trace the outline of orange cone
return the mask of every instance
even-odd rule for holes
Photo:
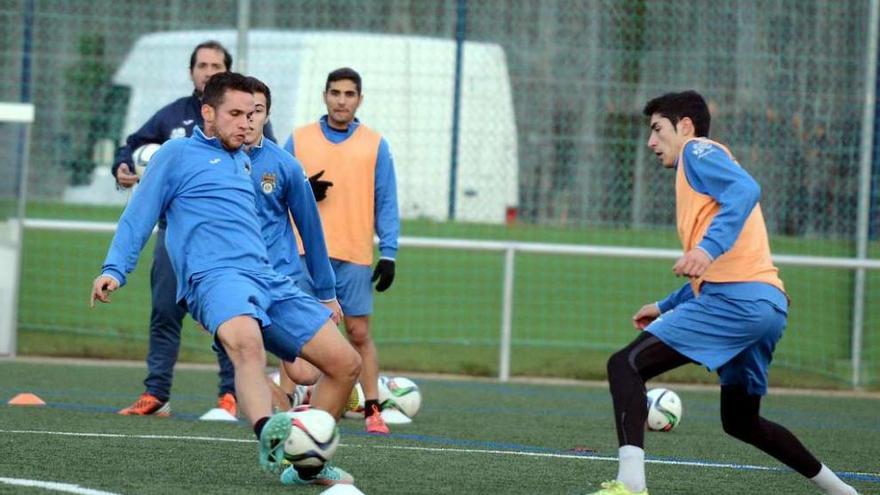
[[[31,393],[21,393],[12,398],[8,403],[9,405],[30,406],[42,406],[47,404],[43,400],[36,395]]]

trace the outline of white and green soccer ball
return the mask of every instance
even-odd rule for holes
[[[667,432],[672,430],[680,423],[682,416],[682,403],[678,395],[671,390],[664,388],[655,388],[647,391],[647,404],[648,410],[647,427],[649,430]]]
[[[419,412],[422,401],[422,394],[417,384],[411,380],[405,377],[392,377],[380,376],[379,385],[379,399],[383,409],[394,409],[398,410],[411,419]]]
[[[132,163],[134,170],[138,177],[142,177],[151,158],[161,146],[161,145],[154,143],[149,143],[139,147],[132,152]]]

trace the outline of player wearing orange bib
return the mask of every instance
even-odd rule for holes
[[[644,332],[610,358],[607,367],[619,444],[619,465],[617,479],[605,483],[594,495],[646,495],[644,433],[647,416],[646,381],[660,374],[689,363],[698,363],[719,374],[721,389],[721,419],[724,432],[767,453],[810,480],[825,494],[852,495],[857,492],[819,462],[788,429],[759,415],[762,396],[766,394],[768,370],[776,346],[786,326],[788,303],[777,269],[772,264],[768,236],[760,205],[760,187],[722,144],[709,140],[710,114],[704,99],[694,91],[666,94],[648,102],[643,113],[651,119],[648,145],[664,167],[675,169],[675,199],[678,230],[684,253],[671,269],[677,276],[688,277],[688,282],[659,302],[644,305],[633,317],[633,325]]]
[[[370,332],[369,316],[372,312],[372,283],[377,281],[376,290],[382,292],[391,287],[395,274],[395,258],[398,246],[399,216],[393,160],[388,143],[382,136],[361,123],[355,116],[363,100],[360,75],[349,67],[332,71],[328,76],[323,95],[328,113],[317,122],[295,130],[284,148],[298,158],[311,178],[319,209],[328,251],[336,276],[336,293],[344,313],[344,321],[349,340],[362,357],[363,367],[360,381],[364,390],[366,429],[370,433],[386,434],[390,431],[382,419],[378,395],[378,354]],[[373,233],[379,237],[380,259],[373,270]],[[300,287],[310,293],[311,278],[307,275],[300,280]]]

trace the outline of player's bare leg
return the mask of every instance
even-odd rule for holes
[[[237,394],[237,398],[251,424],[255,424],[259,419],[272,414],[271,401],[271,392],[265,380],[264,371],[266,363],[266,357],[260,328],[256,320],[248,316],[239,316],[222,323],[216,333],[218,340],[225,349],[235,368],[235,383]]]
[[[344,316],[345,326],[350,341],[362,358],[362,370],[360,380],[364,393],[366,428],[369,433],[387,434],[390,432],[380,414],[378,382],[379,375],[378,352],[369,330],[369,315],[361,316]]]
[[[321,371],[303,358],[299,358],[294,361],[282,361],[279,372],[280,378],[280,385],[275,385],[273,381],[273,401],[278,410],[286,404],[285,410],[304,404],[310,403],[310,397],[312,390],[310,386],[316,384],[321,375]]]
[[[283,413],[270,418],[272,411],[271,391],[264,374],[266,359],[261,330],[256,320],[247,316],[239,316],[222,323],[216,333],[216,338],[225,349],[235,369],[235,383],[239,401],[245,414],[253,426],[260,443],[259,461],[264,470],[275,472],[281,472],[284,460],[283,445],[290,433],[291,423],[288,417]]]
[[[315,366],[304,359],[298,359],[294,362],[282,361],[282,370],[281,379],[282,386],[286,391],[290,387],[290,393],[293,393],[292,387],[299,385],[313,385],[317,382],[321,375],[321,371]]]
[[[341,417],[346,403],[354,384],[361,372],[361,358],[355,350],[339,332],[334,323],[328,320],[308,343],[304,345],[300,353],[301,357],[313,364],[323,373],[311,398],[310,404],[313,407],[327,411],[337,419]]]

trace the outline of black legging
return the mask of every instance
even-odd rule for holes
[[[644,332],[631,343],[610,357],[607,364],[607,369],[615,416],[619,445],[630,445],[643,448],[645,427],[648,412],[645,382],[655,376],[693,361],[678,352],[648,332]],[[820,472],[821,464],[800,442],[792,433],[782,426],[765,419],[759,416],[761,396],[749,394],[743,386],[721,386],[721,417],[724,431],[735,438],[755,446],[806,477],[811,478]]]

